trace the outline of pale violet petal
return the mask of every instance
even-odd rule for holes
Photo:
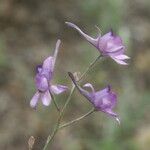
[[[37,105],[40,97],[40,93],[37,91],[32,98],[30,102],[30,106],[33,108],[35,108]]]
[[[107,95],[108,95],[111,90],[111,86],[109,85],[103,89],[98,91],[95,93],[96,97],[102,98],[103,97]]]
[[[59,94],[66,91],[68,88],[67,86],[61,85],[51,85],[50,90],[55,94]]]
[[[125,56],[124,54],[115,56],[113,57],[120,60],[129,59],[131,58],[126,55]]]
[[[109,109],[107,110],[104,111],[104,112],[109,115],[115,118],[115,119],[120,126],[120,119],[116,113]]]
[[[95,46],[97,46],[97,43],[98,39],[97,38],[95,39],[90,36],[86,34],[76,25],[70,22],[65,22],[67,25],[75,29],[88,41]]]
[[[43,71],[47,72],[51,72],[49,71],[53,72],[54,66],[54,58],[51,56],[50,56],[44,60],[43,65],[42,67]]]
[[[87,83],[82,86],[85,87],[91,88],[91,89],[94,94],[95,91],[91,83]]]
[[[112,47],[114,48],[107,49],[107,52],[113,53],[118,51],[126,47],[122,46],[118,46],[116,47]],[[109,45],[109,44],[110,43],[106,44]]]
[[[44,60],[42,68],[44,72],[53,72],[55,64],[56,59],[58,54],[59,48],[61,42],[62,41],[58,40],[55,47],[54,56],[52,56],[54,57],[50,56]]]
[[[38,90],[43,91],[47,90],[48,88],[48,82],[47,78],[43,75],[37,74],[35,78],[36,86],[38,89]]]
[[[111,32],[109,32],[99,38],[99,42],[98,46],[102,52],[105,52],[106,50],[108,41],[110,41],[113,37]]]
[[[111,58],[114,59],[118,64],[125,65],[129,65],[127,63],[122,60],[117,59],[113,57]]]
[[[113,117],[117,117],[118,115],[110,109],[105,109],[104,112],[109,115]]]
[[[49,92],[49,90],[45,91],[47,92],[42,93],[41,98],[43,105],[48,106],[50,105],[51,101],[51,96]]]
[[[61,42],[62,41],[58,39],[56,43],[54,54],[53,59],[54,57],[54,66],[55,64],[55,63],[58,53]]]
[[[105,34],[101,37],[100,42],[103,43],[107,43],[107,41],[112,39],[113,37],[111,32],[109,32]]]

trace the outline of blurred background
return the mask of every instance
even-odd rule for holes
[[[149,67],[150,63],[150,0],[75,0],[4,0],[0,0],[0,150],[28,150],[28,140],[31,135],[36,139],[34,147],[35,150],[41,150],[45,142],[46,138],[53,128],[57,118],[57,113],[53,104],[46,108],[40,104],[37,110],[33,110],[29,105],[30,100],[35,92],[34,78],[36,65],[41,63],[47,56],[52,55],[57,38],[61,38],[62,42],[55,70],[55,76],[53,82],[56,83],[67,85],[71,88],[71,82],[67,75],[68,71],[74,72],[78,71],[83,72],[90,63],[99,53],[93,46],[88,43],[74,30],[66,26],[64,22],[69,21],[78,25],[87,33],[92,36],[96,36],[98,31],[94,26],[96,25],[101,29],[103,34],[107,32],[111,28],[122,37],[126,46],[126,54],[132,58],[129,61],[130,66],[121,66],[117,64],[109,58],[104,59],[98,62],[96,66],[92,69],[82,83],[91,82],[97,90],[104,87],[108,84],[112,84],[114,91],[118,92],[118,104],[115,110],[120,116],[122,125],[118,126],[115,120],[100,112],[94,114],[72,126],[64,129],[57,134],[51,148],[55,150],[149,150],[150,144],[150,117],[149,113],[150,107],[150,71]],[[87,112],[92,107],[76,90],[65,114],[64,121],[70,120],[79,116]],[[61,107],[67,98],[68,93],[56,96],[57,101]]]

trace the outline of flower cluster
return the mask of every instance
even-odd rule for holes
[[[117,97],[116,93],[113,92],[110,85],[109,85],[105,88],[103,90],[95,91],[95,90],[92,85],[93,84],[87,83],[86,84],[82,86],[88,88],[89,88],[92,90],[89,92],[78,85],[74,78],[73,74],[69,72],[70,73],[68,73],[73,82],[81,94],[88,100],[93,104],[91,105],[94,105],[96,111],[101,111],[113,117],[115,117],[115,118],[118,122],[120,125],[120,121],[117,114],[112,111],[112,110],[115,106],[117,101]]]
[[[83,32],[79,27],[72,23],[68,22],[66,22],[67,25],[75,29],[90,43],[97,48],[100,53],[104,56],[109,56],[113,59],[119,64],[123,65],[127,65],[128,64],[124,61],[127,59],[129,59],[129,57],[125,55],[124,56],[125,46],[123,44],[122,39],[113,32],[112,30],[104,35],[103,36],[99,35],[98,36],[97,38],[93,38]]]
[[[37,106],[39,100],[41,99],[44,106],[49,106],[51,102],[53,92],[55,94],[59,94],[67,90],[68,89],[67,86],[59,85],[55,85],[51,84],[51,81],[53,76],[54,68],[58,52],[59,48],[59,46],[61,42],[59,39],[56,44],[55,52],[53,56],[49,56],[49,57],[45,59],[42,65],[38,65],[36,69],[37,75],[36,73],[35,82],[37,90],[37,91],[33,97],[30,102],[30,106],[34,108]]]
[[[30,102],[30,106],[34,108],[37,106],[39,100],[41,99],[43,105],[48,106],[50,105],[53,94],[59,94],[67,90],[68,88],[67,86],[61,85],[54,85],[51,83],[53,76],[55,64],[58,53],[59,47],[61,42],[59,39],[56,44],[54,55],[49,57],[45,59],[42,65],[38,65],[36,69],[37,73],[35,77],[35,83],[37,90],[37,91],[33,97]],[[101,37],[100,33],[97,38],[93,38],[82,31],[79,27],[72,23],[68,22],[66,22],[67,25],[75,29],[90,43],[95,47],[96,47],[103,57],[110,57],[119,64],[123,65],[127,65],[126,59],[130,59],[129,58],[128,56],[124,54],[125,50],[125,46],[123,44],[121,37],[117,36],[112,30]],[[113,92],[111,86],[109,85],[105,88],[101,90],[96,91],[92,85],[93,84],[87,83],[81,87],[75,79],[72,73],[69,72],[69,75],[76,88],[77,88],[81,95],[83,95],[93,106],[95,108],[94,111],[100,111],[105,113],[113,117],[119,122],[119,118],[117,114],[114,112],[113,113],[113,109],[116,105],[117,101],[117,96],[115,92]],[[89,90],[85,90],[85,88],[89,88]]]

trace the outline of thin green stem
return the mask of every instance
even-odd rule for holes
[[[52,101],[53,101],[56,108],[59,113],[60,111],[59,107],[56,101],[54,96],[53,95],[49,89],[50,96],[51,94]]]
[[[48,146],[48,145],[53,139],[59,129],[59,125],[63,115],[63,113],[70,100],[73,93],[75,89],[75,88],[74,84],[69,95],[61,111],[60,112],[59,117],[57,121],[56,125],[51,135],[49,135],[44,146],[43,150],[46,150]]]
[[[59,126],[59,129],[61,129],[65,127],[69,126],[83,119],[91,114],[95,111],[95,108],[92,108],[90,111],[78,118],[64,124]]]
[[[45,144],[43,150],[46,150],[49,144],[49,142],[50,144],[53,139],[59,128],[60,120],[61,122],[61,117],[59,117],[57,121],[56,125],[51,135],[48,136]],[[60,116],[61,116],[61,115],[60,114]]]
[[[70,101],[73,93],[74,93],[75,89],[75,85],[73,85],[70,93],[63,107],[61,113],[62,111],[62,115],[63,113]]]
[[[89,71],[96,63],[102,56],[103,55],[100,55],[92,62],[91,63],[82,74],[78,81],[78,82],[82,80],[83,78]]]
[[[90,67],[86,67],[88,68],[83,72],[81,76],[77,82],[80,82],[83,78],[89,71],[96,63],[102,56],[103,55],[99,55],[89,66]],[[74,84],[71,90],[70,94],[67,99],[62,109],[62,114],[69,103],[71,99],[73,93],[75,89],[75,85]]]
[[[73,93],[75,90],[75,85],[73,85],[70,93],[61,111],[59,111],[59,108],[54,98],[54,103],[57,109],[60,113],[59,112],[59,117],[57,121],[56,125],[51,135],[49,135],[45,144],[43,150],[46,150],[48,146],[49,142],[50,144],[56,134],[60,128],[59,129],[60,122],[63,116],[64,111],[69,103],[73,94]],[[83,78],[95,64],[100,58],[101,56],[100,54],[87,68],[83,73],[79,79],[78,82],[80,82]],[[91,111],[90,111],[86,114],[80,117],[73,121],[72,121],[69,123],[62,125],[65,126],[63,125],[67,126],[76,122],[80,120],[94,112],[93,108]],[[63,128],[62,126],[61,128]]]

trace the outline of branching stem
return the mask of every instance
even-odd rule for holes
[[[95,108],[92,108],[90,111],[78,118],[64,124],[59,126],[59,129],[61,129],[65,127],[69,126],[83,119],[91,114],[95,111]]]
[[[88,116],[94,112],[95,110],[94,108],[84,115],[78,118],[67,123],[64,123],[66,124],[60,126],[60,123],[63,116],[64,111],[69,103],[73,94],[75,90],[75,85],[73,85],[70,93],[62,109],[63,110],[59,110],[58,106],[55,100],[56,99],[52,99],[54,100],[54,103],[56,107],[59,112],[59,116],[55,127],[52,133],[52,134],[47,137],[47,140],[44,146],[43,150],[46,150],[49,144],[50,142],[51,144],[51,142],[58,131],[58,130],[73,124],[73,123],[77,122],[82,119]],[[83,78],[90,70],[102,56],[100,54],[87,68],[83,73],[77,82],[80,82]],[[54,98],[53,96],[52,98]]]

